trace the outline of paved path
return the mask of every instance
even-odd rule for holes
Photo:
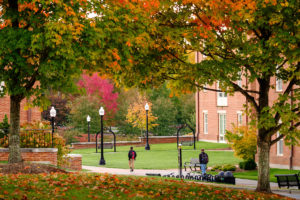
[[[159,170],[137,169],[132,172],[128,169],[108,168],[102,167],[86,166],[82,166],[82,168],[91,171],[89,172],[100,173],[105,173],[123,175],[125,175],[146,176],[147,173],[156,174],[161,174],[161,176],[172,173],[172,171],[175,175],[178,174],[178,169]],[[245,189],[252,190],[256,189],[257,181],[253,180],[241,179],[236,179],[236,185],[230,185],[226,184],[222,185],[222,186],[240,189]],[[286,196],[300,200],[300,190],[294,189],[294,188],[290,190],[286,189],[279,189],[277,183],[271,183],[271,187],[273,192],[281,195]],[[213,184],[211,183],[205,182],[201,182],[201,183],[206,184]],[[183,169],[183,175],[186,175],[186,171],[185,173]]]

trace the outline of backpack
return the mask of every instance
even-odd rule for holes
[[[131,153],[132,159],[135,159],[135,152],[133,150]]]
[[[203,153],[202,156],[202,162],[203,164],[207,164],[208,162],[208,155],[205,153]]]

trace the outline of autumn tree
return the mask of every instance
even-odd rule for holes
[[[85,74],[83,74],[81,79],[78,83],[79,87],[84,89],[87,95],[90,96],[95,96],[98,100],[98,111],[101,106],[103,106],[105,110],[105,121],[109,120],[112,125],[112,121],[118,109],[118,105],[117,101],[118,97],[118,93],[115,92],[114,86],[110,80],[106,78],[102,77],[100,77],[98,73],[95,73],[90,76]]]
[[[150,130],[154,127],[158,125],[154,123],[157,118],[153,115],[151,110],[152,104],[152,103],[147,101],[145,97],[139,96],[138,96],[137,100],[130,105],[128,109],[128,112],[126,116],[126,121],[129,123],[133,124],[133,127],[138,127],[141,131],[145,129],[146,125],[146,115],[145,106],[147,102],[149,106],[148,117],[148,129]]]
[[[162,1],[131,1],[131,7],[127,7],[132,23],[127,20],[128,34],[135,30],[138,35],[127,42],[131,49],[132,57],[128,60],[121,60],[127,62],[126,67],[121,67],[115,76],[125,84],[132,86],[149,87],[160,84],[165,80],[171,80],[174,88],[180,91],[193,91],[204,88],[213,92],[223,91],[230,93],[239,92],[244,96],[251,107],[250,113],[253,117],[253,122],[257,127],[258,167],[258,180],[257,191],[271,192],[269,180],[269,171],[270,147],[283,138],[289,145],[298,143],[300,136],[299,131],[300,119],[299,104],[300,100],[299,79],[300,75],[299,50],[300,39],[299,34],[299,12],[300,2],[293,0],[247,0],[243,1],[223,0],[205,0]],[[286,86],[280,94],[271,102],[270,93],[275,87],[275,78],[282,80]],[[192,52],[199,52],[207,58],[199,63],[190,63],[186,56]],[[217,90],[206,86],[212,84],[219,80],[221,90]],[[247,84],[240,86],[236,83],[242,76],[247,78]],[[278,138],[276,135],[279,130],[281,134]]]
[[[93,0],[89,1],[78,0],[68,1],[57,0],[53,1],[27,0],[23,1],[13,0],[4,0],[0,2],[0,80],[5,82],[5,86],[2,95],[7,93],[10,97],[10,120],[9,163],[15,163],[21,161],[19,130],[20,128],[20,104],[23,99],[33,97],[33,104],[40,105],[44,102],[45,96],[43,96],[44,91],[50,89],[65,92],[74,91],[76,87],[75,82],[84,69],[91,71],[104,71],[102,66],[107,66],[107,70],[115,70],[119,66],[116,61],[122,59],[125,54],[118,56],[116,46],[125,46],[125,37],[120,37],[120,30],[117,30],[114,22],[115,8],[114,1],[97,1]],[[98,63],[105,64],[100,66]]]

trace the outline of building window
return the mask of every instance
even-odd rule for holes
[[[204,88],[207,88],[207,84],[206,84],[202,87],[204,87],[203,90],[203,92],[207,92],[207,89]]]
[[[207,111],[203,111],[203,128],[204,134],[208,134],[208,112]]]
[[[242,125],[242,112],[241,111],[237,111],[237,125],[240,126]]]
[[[225,138],[226,124],[226,112],[222,111],[218,111],[219,115],[219,141],[221,142],[225,142]]]
[[[280,78],[276,76],[276,90],[277,92],[281,92],[282,91],[282,87],[283,83],[282,79],[280,79]],[[279,70],[277,70],[276,73],[279,73]]]
[[[282,90],[282,86],[283,82],[282,79],[276,77],[276,90],[277,92],[281,92]]]
[[[279,156],[283,156],[283,141],[284,143],[283,139],[280,139],[277,143],[277,155]],[[281,136],[280,135],[279,131],[278,133],[277,131],[277,137]]]
[[[226,92],[217,92],[217,106],[227,106],[227,96]],[[217,81],[217,90],[220,90],[219,83],[219,81]]]
[[[238,73],[239,79],[237,81],[237,85],[240,87],[242,87],[242,73],[240,70]]]

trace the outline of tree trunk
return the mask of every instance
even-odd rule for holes
[[[256,191],[259,192],[264,192],[271,193],[270,183],[269,178],[269,173],[270,169],[269,165],[270,153],[270,142],[262,141],[262,140],[258,138],[258,143],[257,141],[258,147],[258,181]]]
[[[10,99],[10,121],[11,127],[10,125],[9,145],[9,155],[8,162],[11,163],[17,163],[22,161],[20,146],[20,106],[22,98],[21,98],[17,96],[11,96]]]

